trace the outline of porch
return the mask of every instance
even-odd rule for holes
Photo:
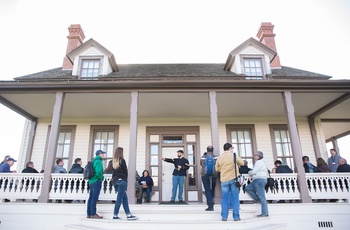
[[[313,201],[329,199],[343,199],[347,201],[350,199],[350,173],[306,173],[305,182],[308,189],[308,193]],[[5,199],[12,201],[27,199],[35,200],[39,199],[43,185],[44,174],[0,173],[0,203]],[[49,202],[56,200],[84,200],[88,199],[88,188],[87,183],[81,174],[51,174],[51,181],[49,191]],[[275,188],[267,191],[266,196],[269,201],[290,200],[300,202],[300,193],[298,187],[298,173],[292,173],[290,174],[270,174],[275,180]],[[104,201],[114,201],[116,197],[110,174],[105,174],[105,178],[103,182],[99,200]],[[240,201],[248,201],[252,199],[244,192],[245,184],[240,192]],[[160,191],[155,189],[152,198],[152,202],[160,202]],[[188,202],[203,202],[195,196],[189,196],[184,199]],[[128,194],[129,198],[129,203],[133,203],[134,194]],[[246,184],[250,183],[251,179],[248,175],[245,175]],[[129,179],[129,183],[134,183],[135,181]],[[216,203],[221,202],[218,197]]]

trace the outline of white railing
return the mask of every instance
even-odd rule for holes
[[[310,196],[314,199],[350,199],[350,173],[308,173],[306,176],[306,182]],[[43,178],[43,174],[4,173],[0,173],[0,203],[2,199],[38,199],[41,192]],[[49,200],[86,200],[88,197],[89,188],[86,180],[84,180],[81,174],[52,174],[52,181],[49,196]],[[266,196],[268,200],[300,200],[300,194],[297,183],[297,174],[293,173],[291,174],[270,174],[276,181],[274,190],[267,190]],[[103,182],[99,200],[115,200],[116,197],[110,174],[106,174]],[[245,185],[240,193],[240,200],[251,200],[250,196],[244,192]],[[250,183],[251,178],[246,174],[246,184]]]

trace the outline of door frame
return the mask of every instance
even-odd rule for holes
[[[196,191],[198,194],[198,202],[202,202],[203,198],[202,189],[200,161],[199,160],[201,156],[200,147],[200,139],[199,126],[146,126],[146,158],[145,167],[151,171],[151,167],[155,167],[155,165],[151,165],[150,162],[151,158],[150,149],[151,144],[156,146],[157,142],[151,142],[150,135],[159,135],[158,146],[158,186],[154,186],[153,190],[159,192],[159,200],[162,201],[162,168],[161,153],[162,147],[178,147],[183,146],[184,150],[184,155],[188,160],[188,154],[187,145],[190,144],[194,145],[195,150],[194,157],[194,165],[191,165],[191,167],[195,167],[194,172],[196,174],[194,178],[195,182],[195,186],[190,186],[188,177],[186,178],[184,188],[184,196],[187,202],[189,191]],[[175,136],[182,136],[183,140],[183,143],[166,143],[166,144],[162,142],[164,136]],[[187,141],[188,135],[195,135],[195,141]],[[176,151],[173,156],[176,157]]]

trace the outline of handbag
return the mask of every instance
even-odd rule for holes
[[[265,190],[271,189],[271,190],[275,188],[275,180],[271,177],[270,172],[270,170],[268,170],[269,177],[267,179],[267,184],[265,186]]]
[[[236,161],[236,153],[233,153],[234,157],[234,165],[236,178],[234,178],[235,183],[236,187],[240,188],[243,184],[244,184],[245,180],[244,176],[241,174],[237,176]]]

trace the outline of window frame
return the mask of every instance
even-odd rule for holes
[[[98,55],[94,56],[79,56],[78,73],[78,79],[83,80],[87,80],[98,79],[98,77],[102,74],[103,62],[103,56],[101,55]],[[82,70],[84,61],[90,61],[92,60],[98,60],[99,62],[98,74],[97,76],[87,77],[82,77]]]
[[[270,133],[272,149],[273,153],[274,162],[277,160],[281,160],[283,164],[285,164],[289,166],[293,171],[295,167],[294,163],[294,159],[293,152],[291,146],[291,142],[290,135],[287,124],[269,124]],[[278,156],[277,151],[277,144],[275,140],[275,131],[285,131],[288,135],[289,142],[290,156]],[[287,163],[290,162],[290,164]],[[285,160],[282,159],[287,159]]]
[[[233,142],[232,144],[232,134],[231,136],[232,131],[238,130],[239,131],[247,131],[247,129],[250,133],[251,142],[252,150],[252,155],[251,157],[241,156],[240,151],[239,153],[239,148],[234,148],[233,152],[236,152],[242,159],[243,160],[247,160],[248,162],[248,166],[252,167],[255,162],[254,159],[254,154],[257,150],[256,136],[255,132],[255,128],[254,124],[227,124],[226,127],[227,137],[227,141],[235,146]]]
[[[253,55],[245,54],[247,55],[242,55],[240,56],[242,69],[242,73],[246,75],[247,76],[246,79],[249,80],[257,80],[266,79],[266,69],[264,59],[264,55]],[[261,71],[262,75],[261,76],[257,75],[249,75],[246,73],[245,66],[245,61],[249,59],[253,60],[257,60],[260,61],[261,67]]]
[[[113,152],[109,154],[107,151],[108,157],[106,154],[105,157],[103,159],[103,163],[104,167],[107,167],[108,163],[108,161],[113,159],[114,152],[118,145],[119,133],[119,125],[91,125],[90,128],[89,148],[88,149],[88,161],[89,161],[95,157],[94,144],[95,133],[99,131],[106,132],[114,132]]]

